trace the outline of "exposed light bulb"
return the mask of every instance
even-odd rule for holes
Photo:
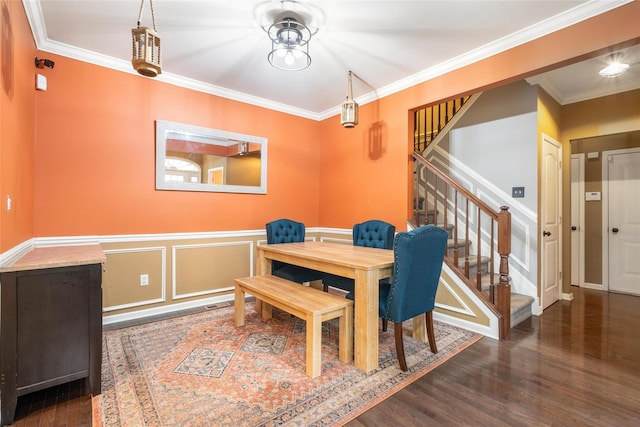
[[[294,64],[295,60],[294,54],[293,54],[291,50],[288,50],[284,59],[285,64],[289,65],[290,66]]]

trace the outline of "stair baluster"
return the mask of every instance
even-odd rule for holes
[[[414,152],[413,156],[415,164],[414,195],[414,225],[435,224],[452,231],[452,241],[446,253],[445,261],[478,296],[483,299],[499,318],[499,334],[501,339],[508,339],[510,335],[511,296],[508,259],[510,252],[511,226],[511,217],[506,206],[497,212],[451,178],[426,160],[422,155]],[[499,254],[499,280],[496,285],[494,278],[495,250]],[[488,279],[483,283],[483,275],[489,275]],[[475,254],[471,254],[471,248],[475,249]],[[449,222],[449,217],[453,217],[453,221]],[[495,231],[497,223],[497,238]],[[463,264],[458,262],[462,258]],[[460,253],[461,247],[464,253]]]

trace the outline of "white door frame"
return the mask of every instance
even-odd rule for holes
[[[602,274],[603,290],[609,291],[609,254],[608,250],[609,246],[609,236],[608,227],[609,219],[608,215],[609,211],[609,203],[608,184],[609,168],[607,158],[608,155],[625,154],[640,152],[640,147],[605,151],[602,152],[602,237]]]
[[[577,226],[577,231],[571,231],[572,248],[573,244],[574,233],[577,233],[579,241],[577,259],[572,250],[571,256],[572,270],[577,262],[578,278],[571,277],[572,286],[575,282],[579,287],[585,287],[585,243],[584,239],[585,225],[585,185],[584,181],[585,153],[571,154],[571,177],[573,177],[574,167],[574,161],[579,162],[580,167],[578,175],[577,189],[574,189],[574,182],[572,178],[571,183],[571,191],[577,191],[577,203],[579,204],[580,212],[578,219],[578,224],[573,224],[573,212],[575,208],[573,204],[574,198],[572,194],[571,198],[572,202],[571,207],[572,215],[570,227]]]

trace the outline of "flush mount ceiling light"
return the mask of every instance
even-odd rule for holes
[[[341,118],[340,122],[342,126],[346,128],[350,128],[355,127],[358,123],[358,105],[353,98],[352,83],[352,73],[353,72],[349,71],[348,79],[348,83],[347,94],[345,102],[341,105]]]
[[[153,0],[150,0],[150,4],[153,26],[153,30],[147,27],[140,27],[144,4],[144,0],[142,0],[136,28],[132,29],[132,64],[134,69],[140,74],[149,77],[155,77],[161,73],[161,41],[157,31],[155,16],[153,5]]]
[[[607,59],[608,65],[599,71],[600,76],[610,78],[618,76],[622,74],[629,69],[630,65],[622,62],[622,54],[612,54]]]
[[[303,70],[311,65],[311,58],[309,54],[309,43],[312,33],[300,17],[291,12],[285,12],[284,18],[277,18],[273,24],[269,27],[267,32],[272,44],[272,48],[268,56],[269,63],[274,67],[282,70],[293,71]]]

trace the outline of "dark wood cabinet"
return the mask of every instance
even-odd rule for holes
[[[95,396],[101,392],[102,334],[102,261],[104,257],[101,250],[91,252],[94,256],[71,257],[74,261],[52,262],[51,251],[31,256],[37,258],[39,262],[18,263],[0,270],[0,335],[1,339],[0,358],[1,379],[0,394],[0,407],[1,425],[12,424],[18,396],[82,378],[87,378],[90,393]],[[72,252],[76,253],[79,249],[75,247]]]

